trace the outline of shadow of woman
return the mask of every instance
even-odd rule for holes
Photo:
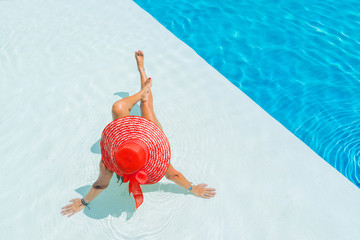
[[[102,192],[97,198],[93,200],[89,206],[89,208],[85,208],[84,212],[88,217],[96,219],[101,219],[106,217],[110,215],[114,217],[118,217],[125,213],[126,215],[126,220],[128,220],[132,217],[136,210],[135,202],[133,197],[129,196],[128,187],[128,183],[123,183],[120,185],[115,182],[117,182],[116,175],[110,181],[109,187]],[[175,184],[169,183],[155,183],[157,184],[145,185],[141,185],[143,193],[160,191],[161,192],[170,192],[176,194],[188,195],[190,193]],[[87,194],[91,187],[90,185],[87,185],[74,190],[84,197]]]

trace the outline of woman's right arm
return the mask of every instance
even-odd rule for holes
[[[94,199],[105,189],[107,188],[112,177],[113,173],[112,171],[108,170],[105,166],[101,160],[100,165],[100,173],[98,178],[91,188],[87,195],[84,197],[84,201],[87,203],[91,202]],[[76,213],[82,210],[85,206],[81,201],[81,198],[76,198],[69,201],[73,203],[67,205],[62,208],[61,214],[64,215],[68,215],[68,217],[70,217]]]
[[[211,188],[207,188],[207,184],[202,183],[195,186],[191,186],[193,185],[187,180],[183,174],[178,171],[170,164],[165,175],[166,178],[174,182],[178,185],[186,189],[192,188],[191,192],[196,196],[208,199],[215,196],[216,194],[216,189]]]

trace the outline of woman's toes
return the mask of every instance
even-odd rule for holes
[[[145,87],[151,87],[152,86],[152,82],[151,78],[148,78],[144,83]]]

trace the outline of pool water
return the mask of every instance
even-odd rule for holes
[[[360,45],[360,9],[358,1],[352,0],[337,1],[331,0],[320,1],[260,0],[247,1],[229,0],[200,0],[196,1],[184,0],[133,0],[141,7],[148,12],[180,39],[192,48],[211,65],[323,158],[360,188],[360,93],[360,59],[359,55]]]

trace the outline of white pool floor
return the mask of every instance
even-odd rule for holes
[[[0,143],[3,186],[0,196],[0,239],[239,239],[356,239],[360,234],[360,190],[259,107],[187,46],[168,31],[147,13],[130,0],[104,1],[95,0],[85,1],[6,0],[0,2],[0,94],[1,108]],[[214,199],[206,200],[195,197],[166,179],[161,180],[158,184],[143,187],[145,201],[136,212],[133,199],[128,196],[127,183],[119,187],[114,178],[108,188],[84,211],[70,218],[60,215],[60,209],[71,199],[85,195],[98,175],[100,133],[111,119],[111,106],[114,101],[140,90],[139,80],[133,52],[139,49],[145,51],[145,66],[148,76],[152,78],[155,111],[171,144],[173,165],[195,184],[204,182],[217,189],[217,195]],[[139,115],[139,105],[131,113]]]

